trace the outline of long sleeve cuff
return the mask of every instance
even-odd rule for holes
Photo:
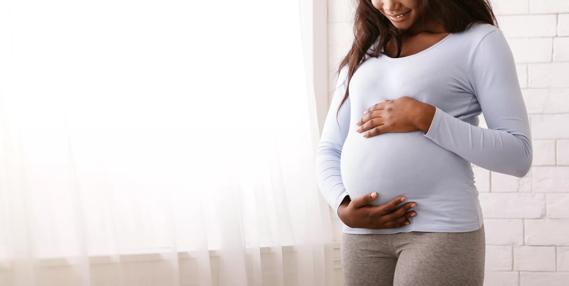
[[[433,117],[429,128],[425,134],[425,136],[434,141],[435,135],[435,130],[439,129],[441,119],[442,115],[441,114],[442,110],[436,106],[435,107],[435,112]]]

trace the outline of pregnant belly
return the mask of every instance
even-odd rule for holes
[[[435,144],[420,131],[400,133],[387,133],[368,138],[364,137],[359,133],[350,129],[343,147],[341,155],[341,174],[346,190],[352,199],[376,191],[381,195],[373,204],[381,204],[398,195],[404,195],[410,200],[420,201],[429,199],[443,194],[454,193],[458,196],[463,196],[474,189],[474,183],[472,169],[470,163],[459,156]]]

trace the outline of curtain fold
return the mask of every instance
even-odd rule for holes
[[[315,68],[313,39],[314,1],[247,0],[243,1],[117,1],[77,2],[61,1],[6,1],[0,4],[0,207],[0,286],[199,285],[333,285],[327,258],[334,231],[327,206],[319,194],[313,169],[318,129],[316,107]]]

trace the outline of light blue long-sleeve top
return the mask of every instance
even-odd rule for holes
[[[501,30],[489,24],[474,24],[465,31],[450,34],[432,46],[415,54],[399,58],[381,55],[377,58],[367,56],[353,76],[349,87],[350,95],[341,108],[336,121],[336,112],[346,89],[347,66],[338,73],[336,86],[322,131],[316,158],[316,170],[320,192],[335,211],[347,195],[352,199],[375,191],[380,195],[372,204],[382,204],[399,195],[407,196],[407,201],[415,201],[417,216],[411,219],[411,224],[402,227],[382,229],[352,228],[343,224],[342,231],[346,233],[391,233],[417,231],[450,232],[474,231],[482,226],[483,218],[471,163],[492,171],[519,177],[527,175],[532,162],[532,148],[529,121],[518,80],[513,55]],[[395,99],[402,96],[409,96],[436,107],[434,117],[427,132],[419,131],[386,133],[367,138],[357,131],[357,123],[369,107],[385,99]],[[488,128],[478,127],[480,112],[484,115]]]

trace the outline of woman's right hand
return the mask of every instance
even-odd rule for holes
[[[410,223],[409,218],[416,215],[416,211],[410,209],[416,206],[416,202],[407,202],[401,206],[397,206],[405,200],[405,196],[397,196],[385,204],[377,205],[369,204],[377,198],[377,192],[371,193],[352,200],[347,196],[338,208],[337,213],[343,223],[352,228],[369,228],[376,229],[401,227]]]

